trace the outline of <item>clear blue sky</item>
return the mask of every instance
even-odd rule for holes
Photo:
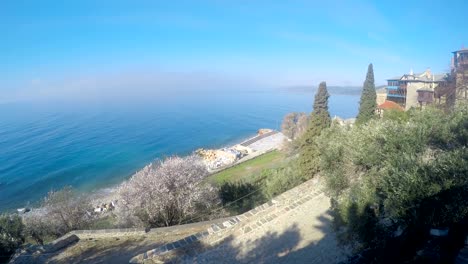
[[[468,1],[361,1],[231,1],[131,1],[105,0],[55,1],[39,0],[35,1],[3,0],[0,4],[0,101],[39,96],[62,92],[66,96],[75,96],[78,90],[86,90],[89,94],[105,87],[121,91],[143,87],[147,89],[172,85],[184,86],[202,86],[207,83],[239,85],[248,84],[254,86],[315,85],[324,79],[330,85],[362,85],[368,63],[373,62],[377,84],[383,84],[386,78],[408,72],[412,67],[416,72],[431,67],[433,72],[448,71],[452,51],[468,44],[468,27],[466,16]]]

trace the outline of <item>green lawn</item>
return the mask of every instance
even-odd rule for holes
[[[208,177],[208,181],[214,184],[219,185],[226,181],[230,181],[230,182],[242,180],[248,181],[253,179],[261,173],[263,169],[271,168],[275,168],[280,166],[285,163],[285,158],[284,154],[280,152],[275,150],[248,161],[242,163],[227,169],[219,172]]]

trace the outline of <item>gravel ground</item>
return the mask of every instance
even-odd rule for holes
[[[251,144],[247,146],[258,152],[262,152],[274,149],[280,149],[286,139],[286,137],[280,132],[275,134],[257,141],[252,144]]]

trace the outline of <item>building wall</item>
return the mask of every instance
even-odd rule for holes
[[[459,70],[456,74],[456,99],[459,100],[467,100],[468,98],[468,69],[466,70]]]
[[[383,103],[384,103],[387,98],[387,93],[386,91],[384,92],[378,92],[377,95],[376,102],[377,100],[377,105],[379,105]]]
[[[434,91],[434,89],[439,84],[435,83],[431,83],[415,82],[408,82],[407,86],[407,90],[406,101],[405,110],[408,110],[413,107],[419,107],[420,105],[418,101],[418,95],[417,90],[420,89],[430,90]]]

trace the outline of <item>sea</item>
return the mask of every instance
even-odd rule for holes
[[[49,101],[0,104],[0,211],[11,211],[17,208],[36,205],[50,190],[56,190],[65,186],[71,186],[79,192],[90,192],[115,186],[152,161],[173,155],[187,155],[199,148],[217,148],[234,144],[252,136],[261,128],[280,129],[283,117],[290,112],[311,112],[314,96],[314,92],[302,92],[279,89],[256,91],[211,91],[207,92],[187,91],[160,96],[151,96],[140,98],[79,101]],[[332,117],[351,118],[357,116],[359,97],[355,95],[332,94],[329,100],[329,110]]]

